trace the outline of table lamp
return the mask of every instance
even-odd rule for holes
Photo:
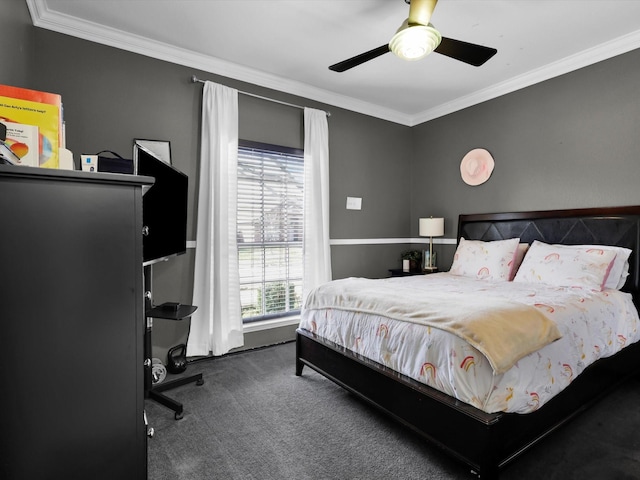
[[[444,218],[439,217],[439,218],[430,217],[428,218],[419,218],[419,235],[431,238],[430,239],[429,244],[429,260],[428,265],[425,265],[424,270],[427,271],[433,271],[437,269],[433,261],[433,237],[444,236]]]

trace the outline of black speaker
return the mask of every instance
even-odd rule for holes
[[[168,356],[167,369],[170,373],[181,373],[185,371],[187,367],[186,350],[186,344],[181,344],[176,346],[169,349],[167,356]]]

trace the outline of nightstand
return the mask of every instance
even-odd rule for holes
[[[422,272],[421,270],[417,270],[406,272],[401,268],[397,269],[389,269],[390,275],[392,277],[412,276],[417,275],[422,275],[426,273],[427,272]]]

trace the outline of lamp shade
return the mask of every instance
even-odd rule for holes
[[[444,235],[444,218],[441,217],[437,218],[432,217],[428,218],[419,218],[419,236],[435,237]]]

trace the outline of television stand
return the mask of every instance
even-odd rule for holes
[[[145,311],[146,323],[144,348],[145,368],[145,398],[153,400],[174,411],[176,420],[183,419],[183,404],[169,397],[162,392],[194,382],[199,386],[205,384],[201,373],[179,378],[156,385],[152,381],[152,340],[153,318],[158,318],[179,321],[192,315],[196,310],[197,306],[168,303],[153,307],[151,300],[151,266],[146,266],[144,274],[145,280]]]
[[[151,373],[150,375],[152,353],[151,342],[152,318],[159,318],[179,321],[192,315],[198,307],[190,305],[181,305],[174,310],[161,305],[151,308],[144,313],[147,318],[146,341],[147,346],[145,358],[149,364],[145,371],[145,387],[146,385],[145,397],[154,400],[170,409],[174,411],[176,420],[183,418],[183,404],[163,394],[162,392],[190,383],[194,382],[199,386],[203,385],[204,381],[201,373],[180,378],[156,385],[152,384]]]

